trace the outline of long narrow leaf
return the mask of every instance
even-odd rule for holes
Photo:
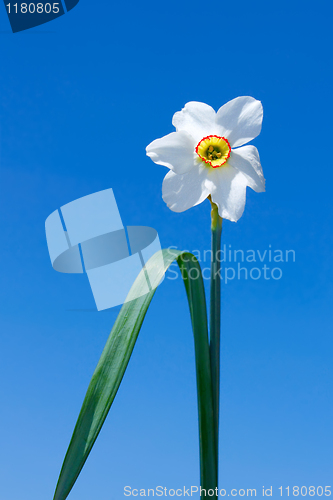
[[[193,255],[186,252],[167,249],[163,251],[163,260],[159,253],[154,255],[146,265],[146,269],[140,273],[133,285],[126,302],[121,309],[106,344],[91,380],[63,463],[54,497],[54,500],[65,500],[73,486],[89,454],[100,431],[114,399],[124,374],[146,313],[156,289],[141,297],[140,293],[146,285],[146,272],[154,278],[154,283],[158,283],[174,260],[179,264],[185,284],[189,303],[194,336],[196,359],[199,415],[200,459],[202,466],[202,487],[215,488],[216,472],[212,395],[205,295],[201,274],[200,265]],[[196,269],[196,279],[191,279],[190,269]]]

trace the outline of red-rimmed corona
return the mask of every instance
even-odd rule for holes
[[[225,137],[221,137],[216,135],[210,135],[203,138],[196,146],[195,150],[197,154],[205,163],[210,165],[211,167],[216,168],[223,166],[227,161],[230,156],[231,148],[229,142]]]

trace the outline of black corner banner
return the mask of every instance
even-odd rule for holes
[[[3,0],[13,33],[29,29],[46,23],[66,13],[61,0],[53,2],[54,1],[29,1],[25,2],[21,1],[17,1]],[[78,4],[79,0],[64,0],[65,7],[67,12],[72,9]]]

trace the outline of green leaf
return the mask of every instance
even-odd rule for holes
[[[173,261],[177,260],[184,280],[189,304],[195,345],[198,396],[201,484],[204,488],[216,488],[217,482],[213,405],[210,368],[207,317],[205,295],[200,266],[195,257],[190,253],[167,249],[154,255],[134,282],[126,302],[122,307],[116,320],[91,380],[65,457],[53,500],[65,500],[73,486],[86,460],[100,431],[114,399],[126,369],[146,313],[158,284]],[[147,294],[140,297],[146,286],[146,272],[154,289]]]

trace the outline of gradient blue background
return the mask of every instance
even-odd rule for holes
[[[322,1],[239,2],[151,1],[126,3],[82,0],[74,10],[51,23],[26,32],[12,35],[4,6],[0,10],[1,71],[0,76],[1,173],[0,178],[1,227],[0,450],[0,500],[52,500],[58,474],[89,380],[119,309],[97,313],[86,277],[58,274],[51,268],[45,240],[44,221],[53,210],[79,197],[110,187],[114,190],[125,225],[149,225],[157,229],[163,246],[203,250],[210,247],[209,202],[178,215],[168,210],[161,197],[161,182],[167,170],[145,157],[145,147],[151,141],[172,131],[171,116],[189,100],[205,101],[216,109],[237,95],[252,95],[264,103],[263,133],[253,143],[259,148],[267,184],[267,193],[258,195],[249,189],[245,214],[237,224],[226,221],[222,241],[236,249],[295,249],[297,262],[283,265],[282,280],[234,281],[223,287],[220,468],[221,488],[258,488],[259,497],[262,486],[331,485],[333,460],[332,419],[333,415],[332,256],[332,181],[331,141],[332,133],[331,3]],[[173,488],[198,484],[199,468],[193,343],[183,283],[166,279],[157,291],[111,413],[81,475],[70,496],[71,500],[120,500],[125,486],[145,488],[161,485]],[[119,146],[127,146],[127,158],[119,156]]]

